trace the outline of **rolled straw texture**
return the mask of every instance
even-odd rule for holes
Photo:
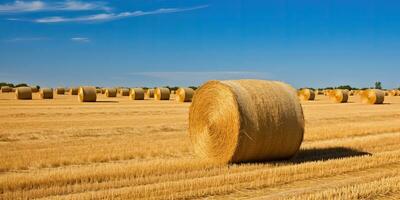
[[[159,88],[161,87],[154,89],[154,99],[159,100],[169,100],[170,98],[170,90],[167,88]]]
[[[309,89],[303,89],[299,91],[298,94],[299,98],[304,101],[311,101],[315,99],[315,92],[313,90]]]
[[[15,92],[16,98],[17,99],[24,100],[28,100],[32,99],[32,91],[31,87],[18,87]]]
[[[191,88],[179,88],[176,92],[175,96],[175,100],[178,102],[191,102],[194,94],[196,92]]]
[[[84,87],[80,87],[78,93],[78,100],[81,102],[96,102],[97,98],[97,95],[96,88],[91,86],[82,86]]]
[[[131,88],[129,96],[131,100],[144,100],[145,94],[144,95],[144,90],[141,88]]]
[[[333,102],[338,103],[346,103],[348,101],[349,95],[349,91],[347,90],[339,89],[335,89],[337,90],[333,90],[330,95],[330,98]]]
[[[304,120],[302,108],[297,97],[296,90],[287,84],[275,81],[253,80],[231,80],[229,81],[209,81],[196,90],[192,103],[189,109],[189,134],[196,153],[201,157],[219,163],[232,163],[254,161],[261,161],[290,158],[296,154],[303,140],[304,126]]]
[[[371,104],[381,104],[384,102],[385,96],[385,92],[381,90],[375,89],[369,89],[360,93],[361,101],[362,103]]]
[[[51,88],[43,88],[39,91],[41,92],[39,93],[41,98],[44,99],[53,99],[53,89]]]
[[[106,98],[107,97],[116,97],[117,95],[117,89],[115,88],[107,88],[105,91]]]

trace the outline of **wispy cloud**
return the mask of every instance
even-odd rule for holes
[[[17,0],[12,3],[0,4],[0,14],[19,13],[31,12],[48,11],[78,11],[93,10],[97,10],[110,11],[111,9],[103,2],[84,2],[80,1],[70,0],[59,2],[53,2],[49,3],[44,1],[36,0],[38,1],[23,1]]]
[[[85,43],[90,42],[90,39],[86,37],[74,37],[70,39],[70,40],[74,42],[78,42]]]
[[[52,23],[75,22],[92,22],[109,21],[114,20],[131,17],[135,17],[149,15],[165,14],[172,13],[184,12],[193,10],[202,9],[208,7],[208,5],[203,5],[199,6],[186,8],[163,8],[151,11],[135,11],[131,12],[113,13],[105,13],[75,17],[68,18],[68,17],[57,16],[28,20],[37,23]],[[11,20],[19,20],[14,18],[15,19],[8,19]]]
[[[50,40],[50,38],[44,37],[15,37],[17,38],[13,38],[4,40],[6,42],[23,42],[38,41]]]

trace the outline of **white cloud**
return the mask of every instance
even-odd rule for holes
[[[51,23],[74,22],[90,22],[109,21],[124,18],[131,17],[135,17],[147,15],[151,15],[162,14],[182,12],[200,9],[208,7],[208,5],[201,5],[203,6],[199,6],[187,8],[163,8],[151,11],[135,11],[131,12],[113,13],[104,13],[92,15],[83,16],[70,18],[66,17],[57,16],[42,18],[31,20],[32,21],[38,23]],[[15,19],[8,19],[11,20],[17,20]]]
[[[76,42],[84,42],[82,43],[90,42],[90,39],[85,37],[74,37],[70,39],[71,41]]]
[[[34,1],[25,1],[17,0],[12,3],[4,4],[0,4],[0,14],[16,13],[32,12],[45,11],[74,11],[95,10],[99,10],[110,11],[111,9],[105,5],[107,4],[103,2],[93,2],[89,3],[85,2],[70,0],[60,2],[56,2],[48,3],[40,0]]]
[[[41,41],[48,40],[51,38],[43,37],[17,37],[15,38],[3,40],[6,42],[23,42],[28,41],[26,42],[33,41]]]

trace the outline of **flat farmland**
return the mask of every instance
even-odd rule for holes
[[[13,93],[0,94],[0,199],[188,199],[210,198],[215,199],[260,199],[333,199],[400,199],[400,96],[386,97],[383,105],[371,105],[361,104],[358,96],[351,96],[349,102],[341,104],[331,102],[328,98],[322,95],[317,96],[315,101],[302,102],[306,124],[304,139],[300,151],[292,160],[224,165],[218,165],[196,158],[187,132],[189,103],[178,103],[174,101],[156,101],[152,100],[132,101],[125,97],[108,98],[99,94],[97,103],[79,103],[76,96],[66,95],[57,95],[51,100],[40,100],[37,92],[33,96],[33,100],[16,100]]]

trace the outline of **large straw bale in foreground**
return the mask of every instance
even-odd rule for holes
[[[375,89],[370,89],[363,91],[360,93],[361,101],[362,103],[373,104],[382,104],[384,101],[385,96],[385,92],[381,90]]]
[[[28,100],[32,99],[32,91],[31,87],[18,87],[15,92],[16,98],[17,99],[24,100]]]
[[[129,98],[132,100],[144,100],[145,94],[144,95],[144,90],[141,88],[131,88],[130,91]]]
[[[130,91],[128,88],[121,88],[120,91],[121,96],[129,96],[130,94],[129,95]]]
[[[175,100],[178,102],[191,102],[195,91],[191,88],[180,88],[176,91]]]
[[[315,99],[315,92],[313,90],[309,89],[303,89],[299,91],[298,90],[298,95],[301,100],[306,101],[310,101]]]
[[[115,88],[107,88],[105,91],[105,96],[108,97],[116,97],[117,95],[117,89]]]
[[[75,88],[70,88],[69,91],[70,95],[78,95],[79,91],[80,88],[74,87]]]
[[[84,86],[79,88],[78,96],[78,100],[81,102],[96,102],[97,98],[97,95],[96,88],[91,86]]]
[[[275,81],[251,80],[232,80],[230,81],[210,81],[206,83],[197,90],[192,103],[189,109],[189,133],[196,153],[202,157],[215,162],[224,163],[230,163],[253,161],[260,161],[289,158],[295,155],[299,148],[303,139],[304,127],[304,121],[303,112],[294,88],[284,83]]]
[[[41,98],[44,99],[53,99],[53,89],[51,88],[43,88],[39,91],[41,92],[39,93]]]
[[[349,95],[349,91],[347,90],[339,89],[335,89],[337,90],[333,90],[330,94],[330,98],[333,102],[338,103],[346,103],[348,101]]]
[[[60,87],[56,89],[56,94],[59,95],[64,95],[65,93],[65,88],[62,88]]]
[[[145,93],[145,97],[148,98],[154,98],[154,89],[147,89]]]
[[[12,92],[12,88],[8,86],[2,86],[1,89],[2,94],[3,93],[7,93]]]
[[[159,100],[169,100],[170,98],[170,92],[169,88],[163,88],[159,87],[154,90],[154,99]]]

